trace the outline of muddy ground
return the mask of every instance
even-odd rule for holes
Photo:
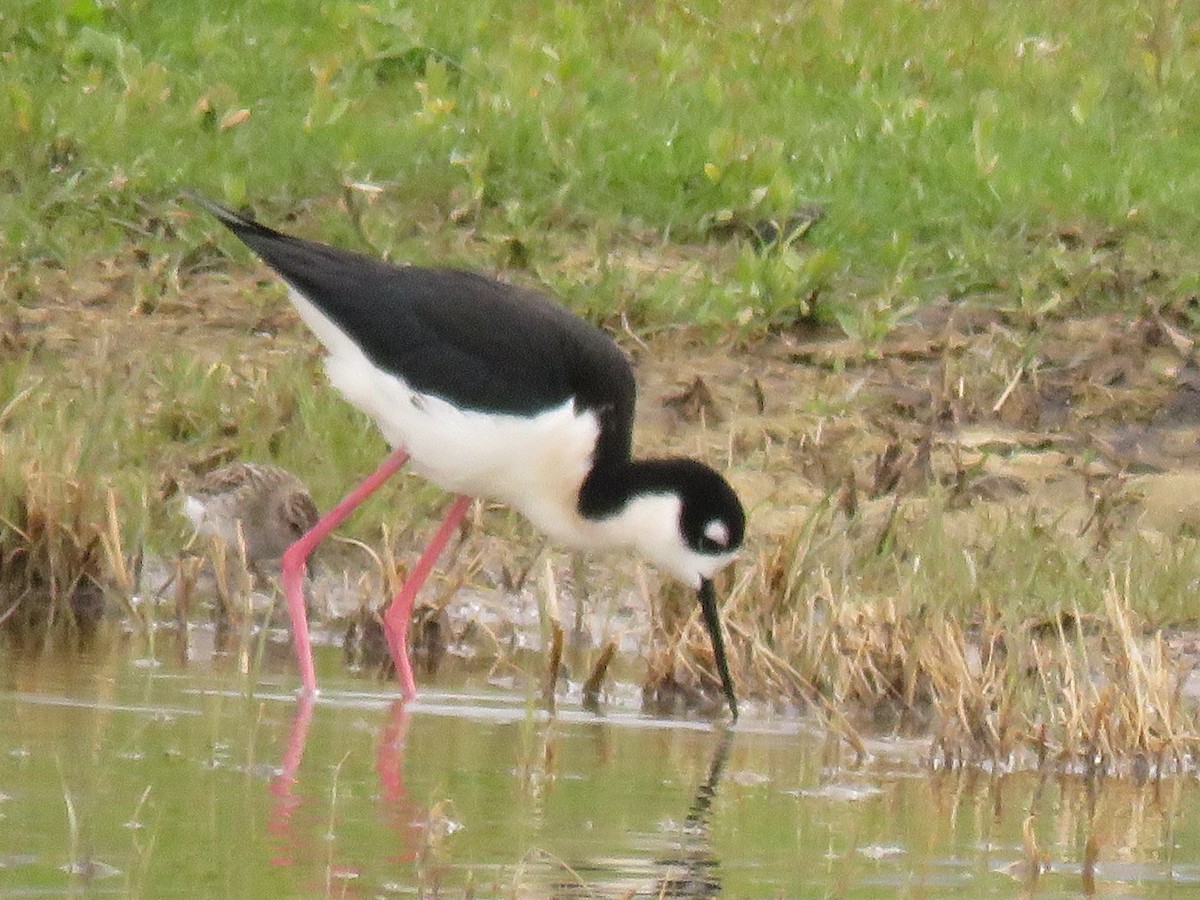
[[[680,326],[642,337],[615,321],[606,323],[634,362],[639,384],[637,445],[640,453],[685,452],[700,454],[730,471],[752,514],[754,533],[786,532],[800,507],[833,492],[848,504],[936,483],[970,495],[972,502],[1053,508],[1080,526],[1093,515],[1098,490],[1126,508],[1123,524],[1170,536],[1200,526],[1200,496],[1192,489],[1200,469],[1200,374],[1187,321],[1134,298],[1123,311],[1036,320],[968,300],[942,302],[921,309],[873,346],[845,337],[838,328],[800,324],[762,337],[736,339]],[[36,350],[33,371],[103,354],[117,371],[130,358],[147,353],[268,366],[283,354],[320,352],[266,272],[191,275],[149,305],[137,298],[138,277],[116,262],[79,272],[44,271],[37,276],[35,289],[7,307],[0,322],[0,345],[7,351]]]
[[[682,452],[726,468],[749,511],[748,558],[763,558],[804,523],[815,504],[830,503],[847,516],[887,518],[899,499],[937,494],[945,499],[947,532],[1013,513],[1043,515],[1059,537],[1093,558],[1135,534],[1157,543],[1200,530],[1200,376],[1186,315],[1132,294],[1119,311],[1039,317],[970,300],[947,300],[922,308],[871,345],[806,321],[748,338],[682,327],[636,332],[616,317],[605,323],[634,361],[640,389],[636,444],[640,453]],[[184,276],[178,263],[134,258],[70,272],[44,270],[25,275],[16,303],[7,303],[0,321],[0,344],[6,352],[33,351],[31,372],[97,361],[115,373],[146,352],[268,369],[285,354],[320,352],[268,274],[195,266]],[[202,466],[225,458],[222,447],[164,446],[160,467],[147,480],[166,484],[181,467]]]

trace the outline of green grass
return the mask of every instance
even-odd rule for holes
[[[538,234],[647,229],[674,241],[702,241],[709,221],[782,217],[804,202],[821,203],[828,215],[806,241],[805,252],[824,252],[825,315],[864,299],[889,304],[983,292],[1041,308],[1056,290],[1055,246],[1041,239],[1062,226],[1120,233],[1138,269],[1159,269],[1169,296],[1195,287],[1185,262],[1200,230],[1199,41],[1178,3],[1123,2],[1098,6],[819,2],[787,8],[765,3],[602,3],[573,6],[485,2],[272,4],[260,2],[177,3],[13,0],[0,15],[0,47],[6,47],[0,90],[0,239],[8,259],[62,263],[155,240],[153,222],[187,184],[226,199],[291,209],[306,198],[336,196],[345,182],[371,181],[387,188],[387,210],[370,236],[386,250],[419,259],[431,249],[412,235],[415,224],[469,223],[493,239],[517,237],[534,248],[538,275],[563,288],[576,276],[537,256]],[[750,311],[785,321],[804,305],[808,282],[792,297],[767,296],[751,271],[730,265],[648,312],[649,321],[684,318],[727,323]],[[324,214],[316,229],[331,239],[362,243],[343,215]],[[466,254],[477,265],[495,261],[486,247]],[[593,304],[621,304],[620,291]]]

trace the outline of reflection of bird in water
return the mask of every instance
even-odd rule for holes
[[[278,772],[272,777],[269,790],[275,801],[268,816],[267,831],[279,841],[279,847],[270,860],[273,866],[291,866],[303,855],[305,849],[296,838],[294,832],[294,818],[304,799],[294,791],[299,781],[298,771],[303,757],[315,702],[309,697],[301,697],[293,716],[284,754]]]
[[[680,831],[680,842],[665,855],[651,861],[629,858],[618,860],[609,859],[599,863],[576,863],[571,866],[572,871],[581,875],[598,874],[594,880],[554,883],[550,885],[551,895],[557,898],[592,898],[604,896],[668,898],[709,898],[721,896],[723,890],[719,860],[713,855],[710,830],[711,809],[727,763],[733,740],[733,731],[724,730],[715,748],[706,779],[698,788]],[[652,875],[654,881],[633,883],[637,874]]]
[[[184,512],[200,533],[218,537],[235,553],[239,552],[239,539],[244,542],[247,565],[253,569],[276,565],[286,549],[315,524],[319,517],[317,508],[305,485],[292,473],[278,466],[267,464],[234,462],[209,472],[197,481],[185,487]]]
[[[302,765],[314,709],[314,698],[302,694],[298,699],[280,764],[270,783],[269,791],[273,798],[267,821],[267,830],[273,842],[271,865],[287,867],[303,865],[307,861],[329,852],[326,819],[310,808],[318,792],[300,790]],[[416,856],[423,831],[433,818],[433,812],[408,799],[404,781],[404,753],[411,714],[401,699],[391,705],[379,733],[376,757],[376,771],[380,786],[380,797],[390,829],[394,831],[398,840],[395,853],[387,858],[388,862],[411,862]],[[346,872],[354,871],[350,864],[340,867]]]
[[[732,744],[733,732],[725,729],[721,734],[711,762],[707,778],[698,788],[683,827],[682,838],[677,857],[659,861],[659,865],[669,867],[670,872],[656,883],[652,897],[703,898],[718,897],[722,892],[718,860],[713,855],[709,830],[711,808],[726,765]]]

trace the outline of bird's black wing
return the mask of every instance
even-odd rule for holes
[[[600,414],[602,434],[597,456],[629,457],[635,392],[634,378],[624,354],[605,333],[537,292],[461,270],[401,266],[287,235],[205,200],[196,198],[285,280],[349,336],[375,365],[404,378],[414,389],[444,398],[462,408],[528,416],[575,398],[577,407]]]

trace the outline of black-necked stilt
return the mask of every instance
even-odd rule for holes
[[[234,549],[244,545],[247,565],[255,569],[260,563],[278,562],[288,548],[319,522],[318,510],[308,490],[299,478],[287,470],[275,465],[239,462],[233,462],[214,470],[185,486],[183,510],[198,532],[215,536]]]
[[[299,314],[327,349],[326,372],[332,384],[373,419],[394,449],[381,466],[283,554],[283,579],[305,689],[317,689],[301,586],[306,559],[316,545],[364,499],[407,462],[429,480],[458,495],[437,532],[383,618],[404,695],[416,693],[406,643],[414,597],[475,495],[512,505],[555,540],[580,548],[628,546],[668,573],[696,589],[725,695],[736,719],[736,696],[727,664],[712,577],[730,562],[744,539],[745,515],[736,493],[720,474],[696,460],[681,458],[634,460],[632,454],[635,384],[630,364],[606,334],[538,293],[461,270],[400,266],[286,235],[202,198],[195,198],[284,279]]]

